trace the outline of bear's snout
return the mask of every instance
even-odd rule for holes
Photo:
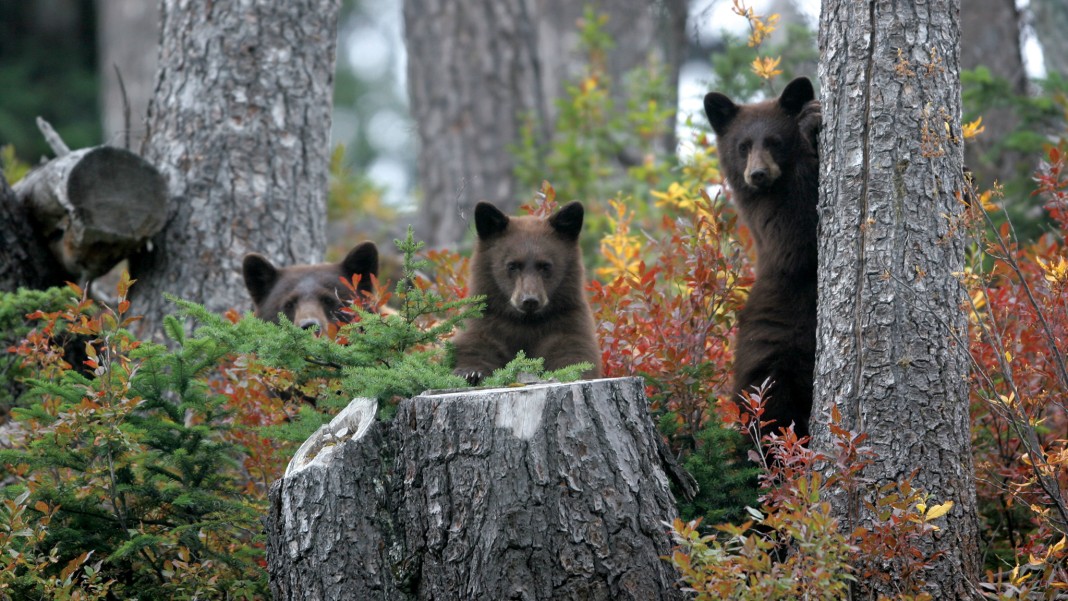
[[[520,279],[510,299],[510,303],[515,310],[526,315],[531,315],[543,310],[548,303],[548,299],[544,291],[542,283],[535,278],[525,277]],[[536,281],[529,281],[532,279]]]
[[[781,175],[780,169],[771,153],[764,147],[753,148],[748,157],[744,177],[746,184],[757,189],[771,186]]]

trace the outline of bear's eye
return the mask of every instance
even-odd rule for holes
[[[765,146],[771,149],[776,149],[782,146],[782,142],[781,138],[775,137],[770,137],[765,140]]]
[[[744,154],[749,152],[752,146],[752,142],[749,140],[745,140],[740,143],[738,147],[740,153]]]
[[[537,262],[535,266],[536,270],[542,274],[547,275],[551,273],[552,267],[552,263],[541,261],[543,262]]]
[[[522,267],[521,263],[517,261],[509,261],[506,265],[507,271],[508,269],[509,274],[514,274],[520,271]]]
[[[297,302],[295,298],[290,298],[292,299],[287,300],[283,307],[284,312],[289,316],[292,316],[296,306]]]

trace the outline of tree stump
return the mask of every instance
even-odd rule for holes
[[[658,435],[649,416],[640,378],[624,378],[501,389],[478,389],[421,395],[401,402],[392,423],[375,421],[375,402],[359,398],[307,442],[293,459],[285,477],[272,485],[267,526],[268,567],[274,599],[518,599],[635,600],[682,599],[674,569],[660,557],[670,553],[669,522],[678,515],[658,453]]]

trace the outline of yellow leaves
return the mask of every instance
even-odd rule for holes
[[[985,126],[982,125],[982,116],[973,121],[965,124],[962,127],[962,134],[965,140],[973,139],[985,130]]]
[[[754,48],[762,44],[769,35],[776,30],[779,17],[778,13],[765,17],[756,14],[752,8],[746,6],[744,0],[733,0],[732,12],[748,20],[750,27],[750,34],[747,45]],[[753,72],[763,79],[770,80],[783,72],[777,69],[781,58],[757,57],[751,65]]]
[[[930,507],[922,500],[916,504],[916,509],[919,514],[920,521],[926,523],[930,521],[945,516],[952,508],[955,503],[951,500],[941,504]],[[932,524],[927,524],[936,531],[940,529]],[[916,521],[915,517],[909,519]]]
[[[1040,256],[1035,256],[1036,261],[1043,272],[1043,278],[1055,286],[1063,286],[1068,284],[1068,263],[1064,256],[1059,256],[1055,259],[1050,259],[1048,262]]]
[[[755,13],[752,8],[746,6],[744,1],[740,0],[734,0],[732,10],[736,14],[748,20],[750,25],[751,32],[748,42],[749,47],[754,47],[758,46],[776,29],[779,18],[779,14],[773,14],[765,18]]]
[[[777,69],[781,59],[777,57],[776,58],[764,57],[757,57],[751,65],[752,69],[755,74],[763,79],[771,79],[778,75],[782,74],[782,70]]]
[[[991,201],[994,195],[994,190],[986,190],[980,194],[979,198],[982,209],[987,212],[994,212],[999,210],[999,206]]]
[[[936,519],[945,515],[951,510],[955,503],[951,500],[942,504],[934,506],[929,509],[925,509],[925,519],[929,521],[930,520]]]
[[[687,190],[677,182],[672,182],[669,186],[667,192],[651,191],[651,195],[658,200],[654,204],[658,207],[670,206],[673,207],[682,208],[686,206],[692,206],[692,202],[688,198],[689,194]]]
[[[640,237],[630,234],[631,223],[633,219],[633,215],[622,201],[611,199],[609,203],[616,216],[607,218],[612,225],[611,233],[602,238],[600,246],[602,255],[606,264],[596,270],[598,276],[608,281],[612,281],[621,276],[633,276],[637,274],[640,263],[639,257],[641,252]]]

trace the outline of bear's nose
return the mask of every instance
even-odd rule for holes
[[[767,169],[760,168],[762,169],[756,169],[750,172],[750,179],[754,185],[759,186],[765,185],[768,181],[769,174]]]
[[[312,318],[308,318],[300,321],[297,325],[301,328],[306,330],[308,329],[312,329],[313,327],[321,329],[321,324],[319,320]]]
[[[536,295],[526,295],[521,298],[521,308],[524,313],[532,313],[538,310],[540,303]]]

